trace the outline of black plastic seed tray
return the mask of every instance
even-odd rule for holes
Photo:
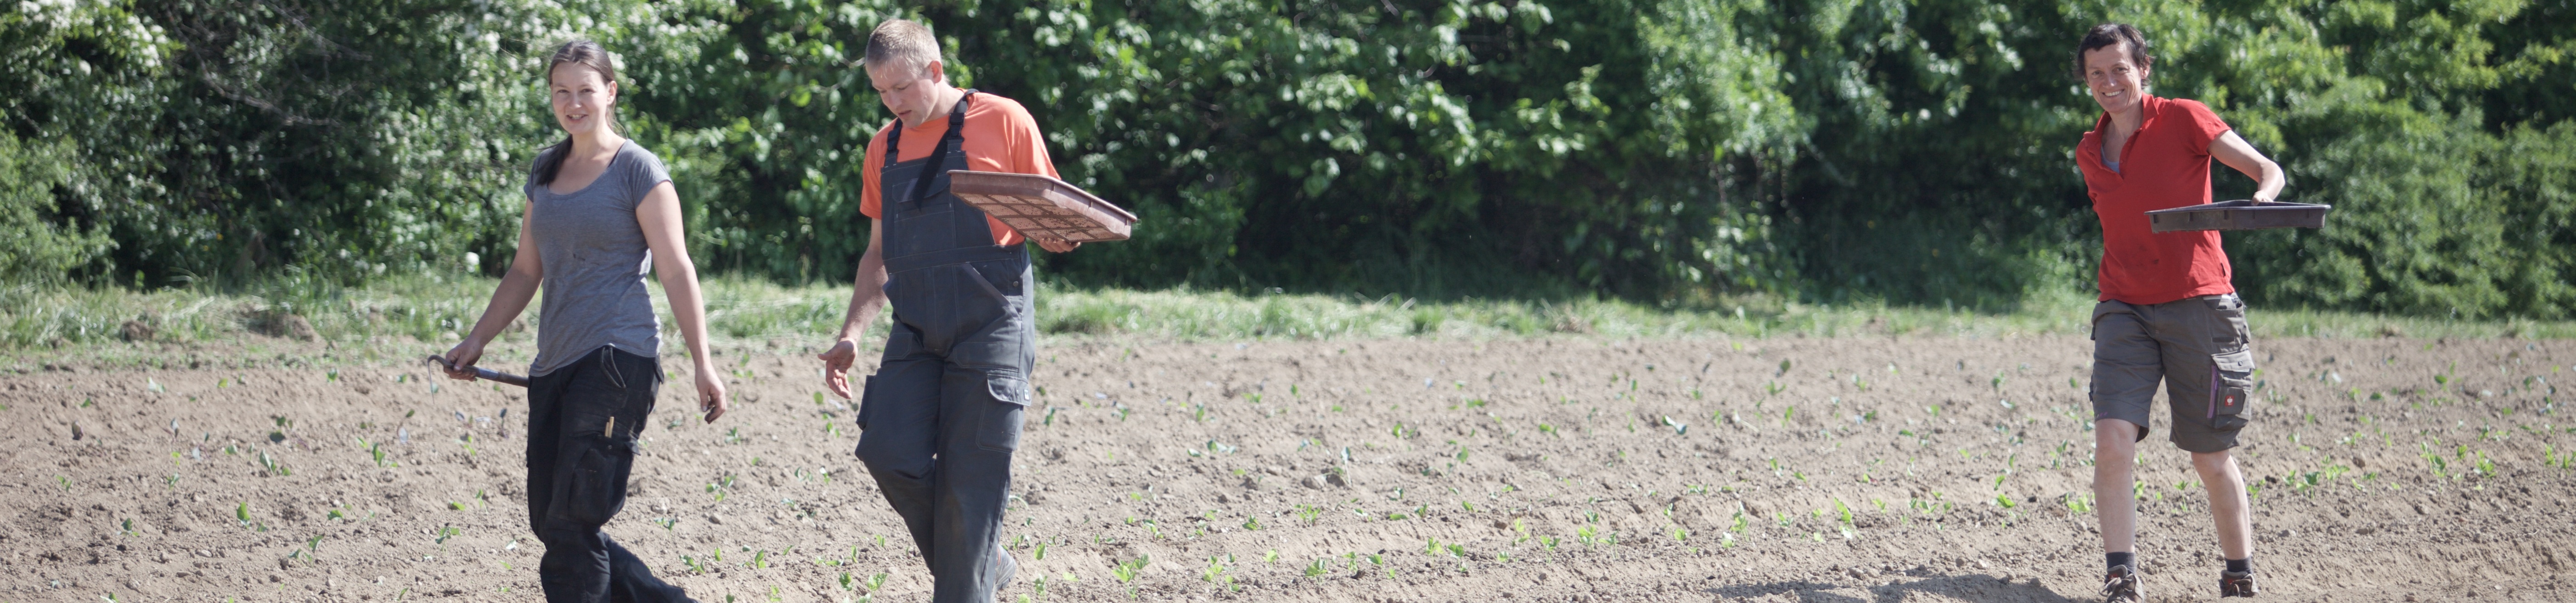
[[[2280,202],[2258,203],[2251,200],[2232,200],[2147,212],[2153,232],[2224,230],[2248,230],[2278,228],[2321,228],[2330,205]]]

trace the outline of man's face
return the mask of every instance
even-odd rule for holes
[[[2142,102],[2144,83],[2149,71],[2146,66],[2136,64],[2132,59],[2128,43],[2122,42],[2084,52],[2085,78],[2089,93],[2105,111],[2114,114],[2125,113],[2137,107]]]
[[[895,60],[867,67],[867,73],[884,106],[908,127],[917,126],[935,115],[941,115],[946,112],[934,106],[939,92],[946,87],[942,65],[937,61],[930,61],[922,69],[913,69],[903,61]]]

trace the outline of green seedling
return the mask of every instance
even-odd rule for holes
[[[1049,546],[1047,542],[1042,541],[1035,543],[1033,555],[1035,560],[1044,560]]]
[[[1202,569],[1202,579],[1207,582],[1216,583],[1222,582],[1230,584],[1231,578],[1224,575],[1229,569],[1220,562],[1220,558],[1211,556],[1208,561],[1208,566]]]
[[[1119,563],[1112,567],[1113,577],[1123,584],[1132,582],[1143,568],[1149,563],[1149,555],[1140,555],[1135,559]]]
[[[462,529],[452,526],[443,526],[435,532],[436,537],[434,543],[440,545],[443,549],[443,544],[450,539],[462,533]]]
[[[1328,558],[1320,558],[1307,565],[1303,571],[1303,575],[1307,577],[1315,577],[1320,576],[1329,571],[1326,562]]]

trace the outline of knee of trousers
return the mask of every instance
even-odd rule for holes
[[[892,438],[876,439],[868,438],[863,434],[855,452],[860,461],[873,473],[879,475],[890,474],[910,479],[922,479],[928,477],[933,466],[932,451],[913,446],[889,445],[898,441]]]
[[[592,550],[598,548],[598,538],[600,526],[580,524],[559,518],[542,520],[534,531],[537,539],[551,550],[571,552],[605,552]]]

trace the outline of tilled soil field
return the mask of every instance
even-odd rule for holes
[[[1169,343],[1058,339],[1042,350],[1006,535],[1023,567],[1007,601],[2096,601],[2101,556],[2091,511],[2084,338],[1848,338]],[[444,381],[414,366],[325,363],[252,370],[99,370],[68,367],[0,376],[1,601],[536,601],[539,545],[526,528],[521,466],[524,392],[500,385]],[[2569,341],[2279,340],[2258,342],[2262,384],[2239,460],[2253,479],[2263,597],[2293,601],[2576,600],[2575,423],[2559,411]],[[851,454],[857,435],[847,404],[821,397],[816,363],[791,349],[723,350],[741,405],[714,425],[697,424],[676,369],[648,436],[626,510],[608,530],[665,576],[705,601],[922,601],[930,583],[899,525]],[[2204,496],[2159,416],[2140,465],[2141,549],[2151,601],[2214,600],[2217,559]]]

